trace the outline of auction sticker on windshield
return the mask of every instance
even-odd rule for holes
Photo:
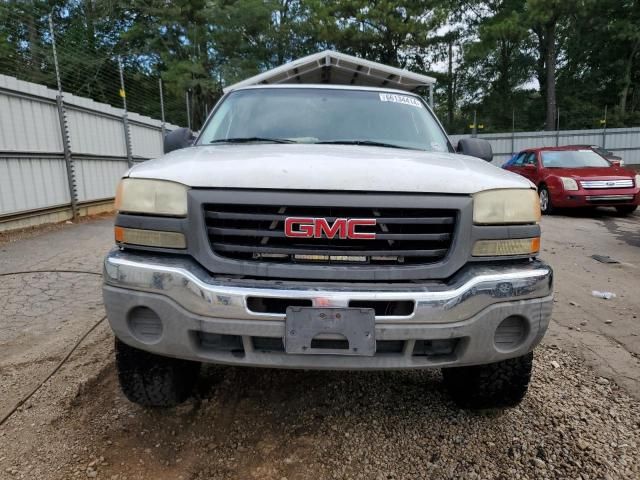
[[[380,100],[384,102],[388,102],[397,103],[414,106],[415,107],[422,108],[422,103],[417,99],[413,97],[409,96],[387,93],[379,93]]]

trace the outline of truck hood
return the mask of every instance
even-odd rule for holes
[[[181,183],[191,187],[219,188],[320,190],[470,194],[485,190],[507,188],[533,188],[532,184],[525,178],[494,166],[477,158],[448,153],[361,146],[295,144],[237,144],[233,145],[198,146],[175,151],[160,158],[141,163],[130,170],[128,176],[134,178],[162,179]]]

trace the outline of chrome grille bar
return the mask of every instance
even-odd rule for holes
[[[632,179],[619,179],[617,180],[580,180],[580,183],[584,189],[599,189],[622,188],[632,188],[634,183]]]

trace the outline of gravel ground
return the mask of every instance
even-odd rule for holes
[[[505,411],[468,412],[457,409],[444,393],[439,372],[340,373],[284,371],[214,367],[206,368],[196,397],[176,409],[147,411],[128,402],[118,393],[111,363],[78,390],[68,404],[59,408],[60,416],[38,424],[30,423],[43,401],[40,396],[15,416],[0,437],[5,452],[22,439],[31,437],[35,444],[25,449],[30,453],[0,461],[5,478],[35,478],[178,479],[393,479],[416,478],[460,479],[528,479],[549,478],[596,479],[640,479],[640,404],[611,382],[592,373],[581,361],[549,344],[537,350],[535,372],[529,395],[519,407]],[[58,439],[55,443],[41,442],[41,438]]]

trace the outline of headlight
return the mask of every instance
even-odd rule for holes
[[[575,191],[579,190],[577,182],[573,178],[563,177],[559,177],[563,185],[564,190],[567,191]]]
[[[115,207],[119,212],[140,213],[171,216],[187,216],[187,193],[188,187],[178,183],[160,180],[125,178],[119,183],[116,195]]]
[[[538,196],[536,190],[526,189],[505,189],[503,190],[491,190],[478,193],[474,195],[473,219],[475,224],[517,224],[538,223],[540,220],[540,209]]]
[[[640,174],[639,174],[635,176],[635,185],[636,187],[640,187]]]

